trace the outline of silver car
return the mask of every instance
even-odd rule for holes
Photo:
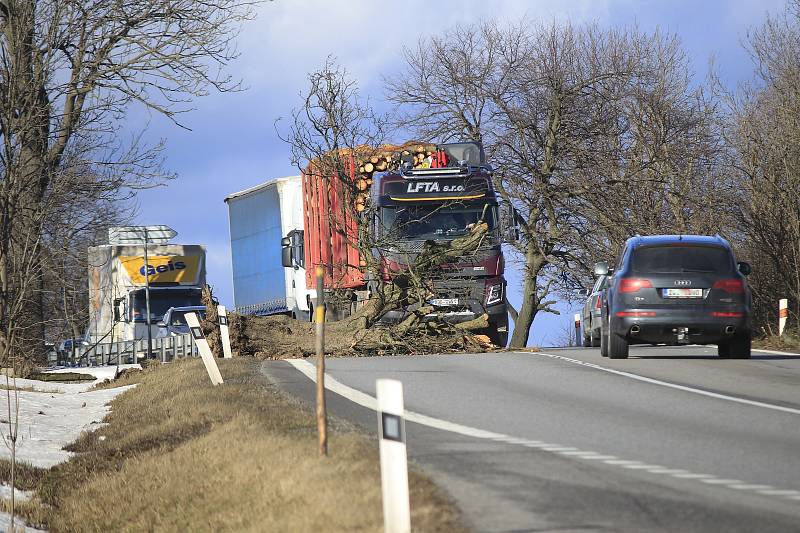
[[[601,316],[603,292],[605,291],[610,277],[609,275],[599,275],[591,290],[586,290],[587,298],[582,311],[582,321],[583,345],[589,347],[600,347]]]
[[[185,307],[173,307],[168,309],[165,313],[161,321],[157,323],[158,331],[156,338],[187,334],[191,332],[184,316],[189,313],[197,313],[201,321],[205,318],[206,310],[206,306],[187,306]]]

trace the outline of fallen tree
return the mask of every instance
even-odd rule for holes
[[[448,242],[427,241],[422,250],[404,271],[395,273],[390,280],[381,284],[377,294],[351,316],[343,320],[327,323],[326,328],[326,353],[339,356],[401,355],[458,352],[482,352],[495,348],[483,332],[489,325],[486,314],[466,322],[452,324],[436,313],[436,309],[427,302],[433,294],[432,282],[440,273],[442,266],[475,253],[487,237],[488,225],[481,222],[472,227],[468,234]],[[266,316],[241,315],[233,313],[230,318],[230,326],[232,350],[240,355],[267,358],[302,357],[314,354],[314,328],[312,323],[292,319],[284,315]],[[400,322],[389,324],[382,320],[387,313],[396,310],[404,310],[405,316]],[[204,302],[209,306],[207,320],[212,321],[217,312],[213,305],[213,296],[208,292]]]

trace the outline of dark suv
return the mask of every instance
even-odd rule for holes
[[[721,236],[677,236],[638,236],[628,239],[605,295],[601,337],[601,355],[616,359],[628,358],[629,344],[718,344],[718,356],[726,358],[748,359],[751,353],[751,322],[750,318],[751,296],[744,277],[751,272],[748,263],[736,263],[731,247]],[[611,269],[603,263],[598,263],[594,269],[597,275],[610,274]]]

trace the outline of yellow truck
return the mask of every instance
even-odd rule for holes
[[[102,245],[89,248],[89,322],[87,336],[90,343],[106,343],[147,339],[146,285],[149,280],[150,292],[150,325],[152,337],[156,337],[158,323],[169,308],[200,305],[202,288],[206,282],[206,251],[203,245],[160,244],[147,246],[147,264],[145,264],[145,250],[143,245]]]

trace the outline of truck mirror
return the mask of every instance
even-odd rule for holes
[[[738,262],[737,265],[738,269],[740,273],[746,276],[750,275],[752,271],[751,265],[749,263],[745,262]]]
[[[282,248],[282,266],[289,268],[293,267],[292,258],[292,248],[287,246]]]
[[[292,243],[290,238],[289,237],[285,237],[281,239],[281,246],[285,248],[286,247],[291,246]]]
[[[609,265],[605,262],[597,262],[594,266],[594,275],[598,277],[600,276],[604,276],[609,274]]]

